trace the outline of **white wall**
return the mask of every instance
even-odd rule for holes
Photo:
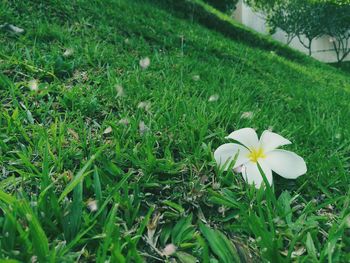
[[[265,19],[263,14],[254,11],[241,0],[240,0],[234,13],[233,16],[236,20],[249,27],[259,32],[265,34],[269,34],[265,24]],[[312,56],[317,59],[324,62],[337,62],[336,54],[333,50],[333,45],[331,41],[329,36],[323,36],[323,37],[313,40],[312,47]],[[293,48],[297,49],[307,54],[309,53],[308,49],[301,44],[297,38],[294,38],[289,45]],[[273,38],[283,43],[287,43],[287,37],[284,31],[278,29],[276,33],[272,35]],[[349,54],[345,60],[350,61],[350,56]]]

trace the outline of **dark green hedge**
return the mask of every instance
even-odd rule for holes
[[[227,12],[232,12],[232,10],[234,10],[239,0],[202,0],[205,2],[211,5],[217,9],[221,11],[226,13]]]

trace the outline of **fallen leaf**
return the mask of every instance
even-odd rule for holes
[[[306,251],[305,247],[300,247],[298,248],[294,251],[291,253],[291,257],[294,258],[301,257],[299,256],[303,255]]]
[[[112,127],[111,126],[107,127],[104,131],[103,134],[108,134],[112,132]]]
[[[76,140],[79,140],[79,136],[78,133],[73,130],[74,129],[68,128],[68,133],[73,136]]]
[[[25,30],[21,28],[11,24],[7,23],[6,23],[2,25],[0,25],[0,29],[1,29],[17,34],[21,34],[25,32]]]

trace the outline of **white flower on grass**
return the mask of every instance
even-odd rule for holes
[[[35,91],[39,90],[38,89],[38,81],[36,79],[32,79],[34,80],[31,80],[28,82],[28,86],[30,90]]]
[[[272,171],[287,179],[295,179],[307,172],[307,168],[305,162],[301,157],[294,153],[289,151],[278,149],[277,148],[281,146],[291,144],[291,142],[278,134],[265,130],[259,139],[254,129],[250,128],[244,128],[233,132],[225,138],[237,141],[239,143],[229,143],[221,145],[214,153],[214,157],[219,166],[225,171],[229,168],[232,161],[237,158],[235,163],[232,168],[241,171],[244,179],[250,184],[254,184],[258,189],[263,182],[263,178],[259,170],[258,165],[259,164],[271,186],[273,181],[272,175]]]
[[[144,58],[139,61],[139,63],[140,67],[145,70],[146,69],[150,66],[150,59],[147,57]]]

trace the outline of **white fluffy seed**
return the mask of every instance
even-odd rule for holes
[[[150,131],[149,127],[146,126],[144,122],[145,121],[140,121],[139,126],[139,132],[141,136],[145,135],[146,133]]]
[[[199,81],[200,80],[200,76],[198,75],[193,75],[192,78],[194,81]]]
[[[215,102],[219,99],[219,95],[217,94],[213,94],[215,95],[211,95],[208,100],[210,102]]]
[[[98,205],[97,200],[90,200],[87,204],[88,209],[92,212],[94,212],[98,210]]]
[[[71,57],[73,55],[74,51],[72,48],[68,48],[64,51],[63,56],[66,57]]]
[[[38,81],[36,79],[32,79],[34,80],[31,80],[28,82],[28,86],[30,90],[35,91],[39,90],[38,89]]]
[[[243,112],[241,116],[241,119],[252,119],[254,115],[254,113],[250,111],[248,112]]]
[[[138,104],[137,108],[142,109],[146,110],[144,111],[149,111],[151,107],[151,102],[149,101],[142,101]]]
[[[162,255],[169,256],[173,254],[176,252],[177,248],[174,244],[169,244],[167,245],[166,245],[162,252],[164,254]]]
[[[124,97],[125,95],[125,93],[123,87],[121,85],[117,85],[116,88],[117,93],[117,97]]]
[[[126,118],[122,118],[124,119],[119,120],[118,124],[121,124],[126,126],[130,124],[130,121]]]
[[[140,67],[145,70],[146,69],[150,66],[150,59],[147,57],[143,58],[139,61],[139,63]]]

